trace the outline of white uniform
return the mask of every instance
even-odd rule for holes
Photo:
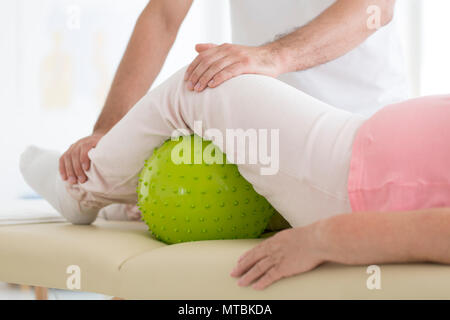
[[[386,105],[408,98],[408,88],[405,73],[403,54],[397,30],[395,18],[390,24],[379,30],[358,47],[340,58],[322,65],[304,71],[294,72],[280,76],[281,80],[312,96],[341,109],[366,115],[370,115]],[[233,39],[233,43],[247,45],[260,45],[274,40],[277,35],[289,32],[308,23],[333,4],[336,0],[230,0]]]

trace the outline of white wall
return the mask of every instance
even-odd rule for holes
[[[434,94],[450,94],[450,18],[450,1],[446,0],[423,0],[423,24],[422,28],[423,40],[421,48],[422,55],[421,74],[421,94],[427,95]]]
[[[399,30],[404,50],[405,62],[408,74],[408,79],[410,83],[411,93],[412,96],[419,96],[421,93],[421,72],[422,50],[422,29],[423,17],[422,8],[423,0],[397,0],[397,8],[396,15],[399,21]]]
[[[450,94],[450,83],[448,76],[450,72],[450,43],[448,34],[450,29],[450,1],[446,0],[397,0],[399,5],[397,13],[400,15],[400,20],[401,32],[406,54],[406,61],[413,91],[413,96],[423,95],[446,94]]]

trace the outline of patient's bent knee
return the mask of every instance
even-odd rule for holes
[[[224,82],[218,86],[210,90],[215,93],[221,95],[225,95],[236,94],[240,92],[244,92],[251,95],[258,95],[265,91],[270,89],[274,87],[274,85],[279,83],[280,81],[274,78],[262,75],[254,74],[244,74],[230,79]]]

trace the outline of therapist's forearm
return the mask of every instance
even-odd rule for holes
[[[325,261],[335,262],[345,264],[363,264],[417,262],[432,262],[450,264],[450,212],[448,208],[408,212],[372,213],[355,213],[339,215],[316,223],[314,227],[320,253]]]
[[[160,71],[171,47],[176,37],[177,30],[168,28],[163,16],[157,10],[145,9],[138,20],[128,46],[117,71],[104,107],[94,128],[94,133],[105,134],[128,112],[149,89]]]
[[[305,70],[333,60],[339,58],[358,46],[378,29],[369,28],[367,22],[370,16],[367,12],[367,8],[374,5],[380,7],[380,25],[383,26],[387,24],[392,20],[395,4],[395,0],[338,0],[318,17],[305,26],[265,46],[273,52],[273,56],[276,57],[281,73]]]

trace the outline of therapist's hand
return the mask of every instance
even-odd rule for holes
[[[232,277],[240,277],[238,284],[241,286],[247,286],[253,283],[253,289],[261,290],[283,278],[310,271],[324,262],[321,252],[318,248],[317,244],[318,242],[315,238],[314,224],[306,227],[290,229],[285,230],[262,242],[258,246],[247,252],[239,259],[237,265],[231,273]]]
[[[195,49],[199,53],[195,60],[190,64],[185,75],[185,79],[188,89],[199,92],[203,91],[206,87],[214,88],[226,81],[237,76],[244,74],[260,74],[275,77],[282,73],[272,47],[268,45],[256,47],[227,44],[220,45],[210,44],[198,44]]]
[[[68,181],[70,184],[85,183],[88,179],[85,173],[87,171],[90,169],[90,160],[88,156],[88,152],[93,148],[95,148],[99,141],[104,135],[99,133],[94,133],[93,135],[89,136],[78,141],[71,146],[61,157],[59,161],[59,170],[61,177],[64,181]]]

